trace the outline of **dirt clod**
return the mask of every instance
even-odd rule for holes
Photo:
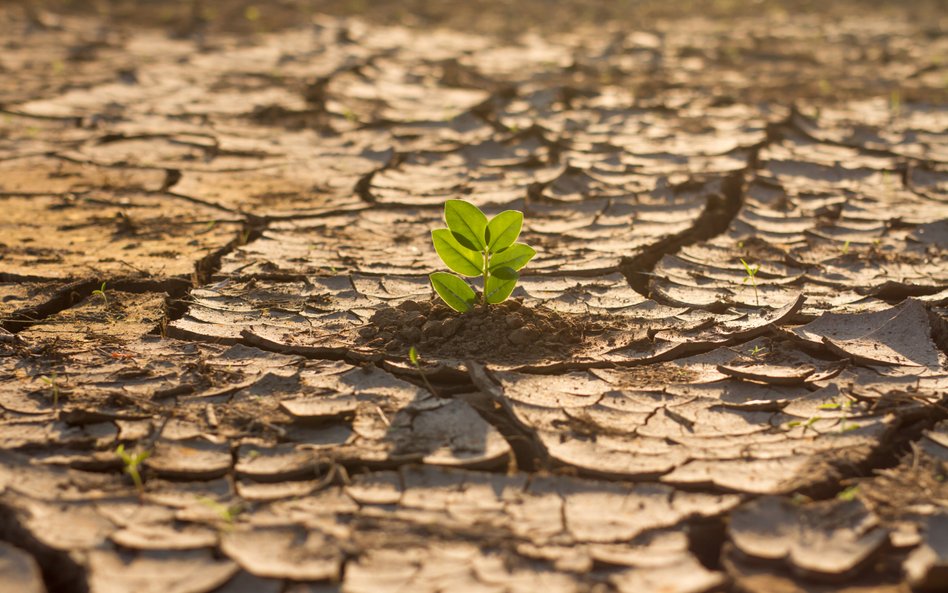
[[[511,300],[501,304],[488,307],[478,306],[468,313],[458,314],[438,302],[405,301],[396,307],[379,310],[370,318],[370,324],[360,329],[359,334],[362,343],[372,347],[383,349],[390,354],[406,354],[411,346],[417,347],[421,352],[432,356],[462,358],[472,357],[485,360],[512,362],[516,361],[551,360],[567,357],[581,345],[587,332],[603,325],[604,321],[585,315],[566,315],[541,306],[535,307],[525,306],[518,300]]]

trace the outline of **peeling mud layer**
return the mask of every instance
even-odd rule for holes
[[[841,1],[443,2],[45,1],[0,4],[0,591],[32,593],[307,593],[405,591],[756,593],[790,592],[916,593],[948,590],[948,27],[943,2]],[[435,299],[427,274],[443,268],[429,241],[447,199],[467,199],[491,215],[511,208],[525,212],[522,240],[538,250],[507,303],[458,315]],[[412,345],[422,357],[418,368],[407,359]]]

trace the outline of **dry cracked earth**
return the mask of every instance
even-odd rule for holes
[[[0,590],[21,593],[613,592],[892,593],[948,590],[948,39],[945,19],[855,9],[841,15],[773,13],[749,7],[729,19],[694,16],[635,23],[593,16],[567,30],[490,35],[469,5],[470,28],[300,12],[290,27],[264,27],[269,7],[240,5],[232,28],[214,26],[219,15],[196,3],[188,18],[158,27],[116,12],[42,8],[23,1],[0,9]],[[524,210],[524,240],[539,250],[511,301],[493,311],[457,316],[434,302],[426,274],[441,267],[428,238],[448,198],[465,198],[489,212]],[[410,345],[421,352],[420,372],[406,360]]]

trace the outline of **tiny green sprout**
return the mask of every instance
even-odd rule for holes
[[[896,89],[891,92],[890,97],[889,104],[891,115],[895,117],[899,116],[901,112],[901,95],[900,90]]]
[[[850,249],[850,240],[846,240],[840,249],[842,255],[844,255],[844,256],[848,254]]]
[[[106,282],[103,282],[99,289],[93,290],[91,294],[94,295],[99,295],[102,299],[107,309],[109,304],[108,299],[106,292]]]
[[[837,500],[846,501],[846,502],[854,500],[859,491],[859,485],[853,485],[846,488],[840,492],[836,496]]]
[[[754,348],[749,351],[750,355],[755,357],[766,349],[763,348],[759,345],[755,345]]]
[[[806,422],[797,420],[786,423],[787,428],[792,428],[801,426],[804,428],[804,432],[811,427],[817,422],[823,418],[819,416],[813,416],[804,421]]]
[[[796,506],[801,506],[813,502],[813,499],[801,493],[794,493],[791,499],[791,503]]]
[[[233,524],[239,514],[245,510],[242,504],[225,505],[207,496],[202,496],[198,498],[198,502],[206,506],[218,515],[223,520],[229,524]]]
[[[52,394],[53,406],[58,407],[60,392],[60,387],[57,380],[58,376],[56,372],[53,372],[51,376],[41,376],[40,379],[48,385]]]
[[[120,444],[114,452],[124,462],[124,472],[131,477],[139,493],[143,493],[144,487],[143,480],[140,471],[140,466],[152,453],[148,451],[144,451],[136,453],[129,453],[125,451],[124,444]]]
[[[244,14],[245,19],[250,22],[255,22],[260,19],[261,15],[260,9],[256,5],[251,5],[246,7]]]
[[[418,371],[423,381],[431,394],[437,396],[436,392],[430,383],[427,377],[422,370],[420,364],[420,358],[414,345],[409,348],[409,359],[412,365],[414,365]]]
[[[818,409],[825,410],[837,410],[841,408],[841,404],[834,402],[828,402],[820,405]]]
[[[756,303],[759,307],[759,296],[757,287],[756,276],[760,268],[760,264],[755,265],[753,267],[742,258],[740,260],[744,268],[747,275],[744,279],[742,283],[750,282],[754,290]]]
[[[852,431],[860,429],[860,425],[855,423],[851,423],[845,425],[841,427],[840,432],[844,432],[843,433]]]
[[[489,220],[481,210],[472,204],[463,200],[447,200],[444,209],[444,217],[448,228],[432,230],[432,241],[437,254],[451,270],[467,277],[482,277],[484,286],[482,296],[482,304],[499,304],[510,296],[519,278],[519,272],[537,253],[532,247],[516,241],[520,234],[523,220],[523,213],[514,209],[501,212]],[[476,293],[461,277],[445,272],[435,272],[429,276],[434,289],[449,307],[461,313],[469,311],[475,306]]]

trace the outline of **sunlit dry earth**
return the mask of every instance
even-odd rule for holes
[[[683,2],[364,3],[114,2],[22,2],[0,6],[0,590],[34,593],[307,593],[393,591],[899,592],[948,590],[948,86],[948,23],[937,3]],[[443,267],[429,241],[447,199],[467,199],[491,215],[510,208],[525,212],[523,239],[538,250],[508,303],[459,316],[435,299],[427,274]]]

